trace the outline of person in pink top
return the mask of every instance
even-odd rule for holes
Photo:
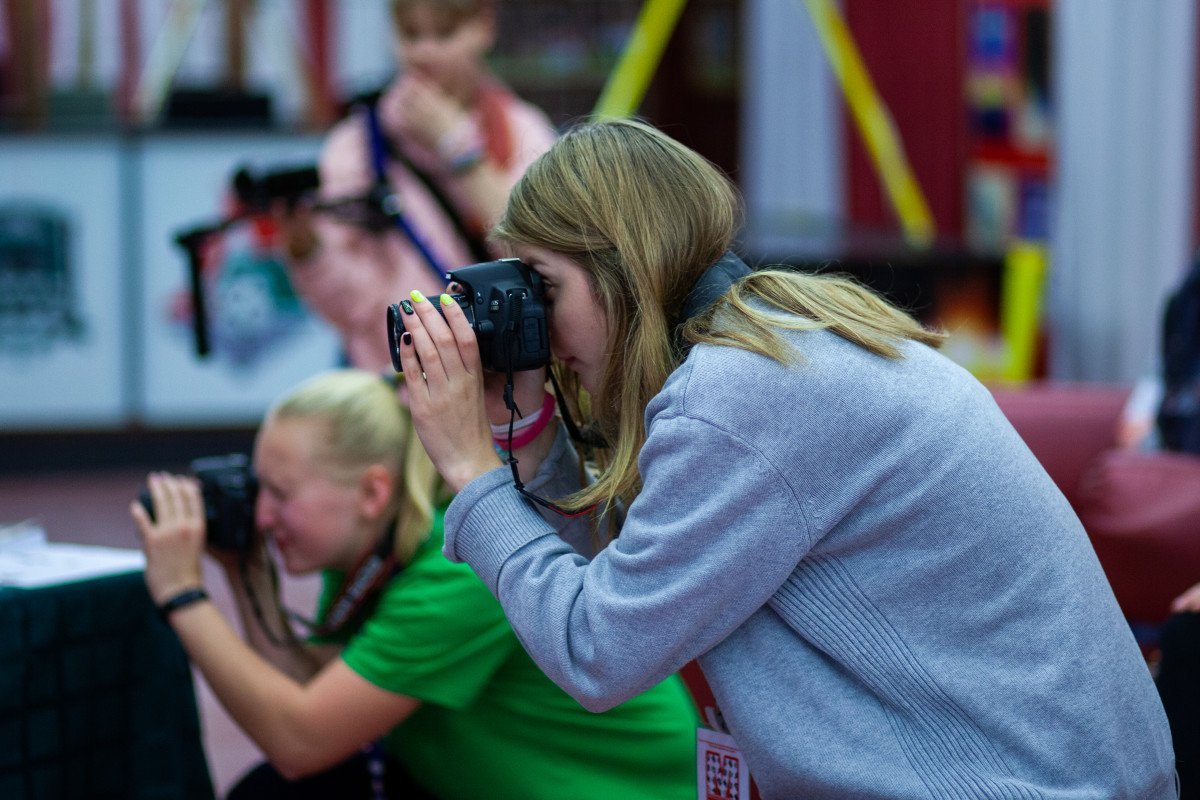
[[[543,112],[518,98],[489,71],[483,59],[496,40],[494,0],[390,0],[400,73],[369,110],[360,107],[330,131],[320,157],[318,202],[313,209],[297,208],[282,221],[291,281],[309,306],[339,331],[347,360],[356,367],[374,370],[391,368],[385,325],[386,307],[405,297],[414,286],[436,296],[445,286],[444,271],[493,257],[484,243],[487,231],[502,212],[510,189],[529,165],[553,143],[556,132]],[[370,221],[352,212],[373,189],[400,218]]]

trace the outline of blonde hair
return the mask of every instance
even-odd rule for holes
[[[729,249],[742,215],[738,193],[729,180],[705,158],[648,125],[631,119],[586,123],[564,134],[520,179],[492,236],[500,240],[541,247],[566,256],[584,269],[608,323],[610,337],[605,368],[596,397],[586,397],[575,380],[566,380],[574,411],[590,415],[609,444],[607,451],[594,453],[600,471],[596,482],[562,501],[571,509],[634,499],[642,484],[636,460],[645,438],[643,410],[684,357],[674,331],[689,291],[703,272]],[[896,342],[907,338],[935,345],[942,338],[861,286],[845,279],[775,270],[744,277],[714,305],[682,326],[682,341],[734,346],[786,363],[795,356],[776,331],[781,328],[827,328],[881,356],[899,357]]]
[[[322,469],[333,475],[349,474],[354,479],[370,465],[381,464],[394,476],[396,484],[389,513],[397,515],[394,532],[396,556],[401,564],[407,563],[431,530],[434,508],[442,492],[441,480],[414,431],[408,409],[399,403],[394,389],[376,373],[358,369],[338,369],[322,373],[308,380],[274,404],[268,413],[268,419],[312,419],[324,422],[325,440],[319,443],[319,461]]]

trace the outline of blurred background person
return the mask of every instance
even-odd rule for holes
[[[433,295],[443,290],[445,271],[491,257],[485,242],[488,227],[500,216],[509,190],[530,163],[553,143],[555,133],[545,114],[517,97],[489,70],[483,59],[495,42],[495,4],[490,0],[391,0],[399,74],[378,97],[368,99],[330,132],[320,157],[319,211],[300,209],[282,214],[284,244],[292,282],[311,307],[338,330],[349,363],[375,371],[390,366],[383,321],[386,307],[417,287]]]

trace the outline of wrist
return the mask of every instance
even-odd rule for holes
[[[470,463],[461,465],[458,469],[448,470],[443,476],[450,489],[456,494],[460,492],[473,480],[502,465],[501,456],[490,448],[486,453],[481,453],[479,458]]]
[[[476,123],[469,117],[465,116],[439,138],[435,148],[441,161],[452,174],[461,175],[469,172],[485,160],[486,155],[483,138]]]
[[[160,616],[165,620],[169,620],[173,614],[191,605],[209,600],[209,596],[202,585],[195,585],[174,591],[166,596],[162,601],[156,604]]]

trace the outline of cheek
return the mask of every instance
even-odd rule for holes
[[[573,351],[574,327],[572,323],[572,315],[560,304],[556,304],[551,310],[549,317],[549,331],[551,350],[557,356],[571,355]]]
[[[289,499],[286,503],[281,503],[276,507],[274,517],[278,525],[286,530],[290,538],[306,540],[311,538],[313,529],[322,527],[326,512],[319,504],[308,503],[303,497]]]
[[[266,500],[261,497],[255,502],[254,519],[255,527],[260,530],[267,528],[273,520],[272,513]]]
[[[597,304],[592,303],[580,308],[574,318],[575,329],[573,334],[577,342],[577,347],[586,350],[590,361],[599,366],[604,359],[607,349],[607,326],[605,317]]]

